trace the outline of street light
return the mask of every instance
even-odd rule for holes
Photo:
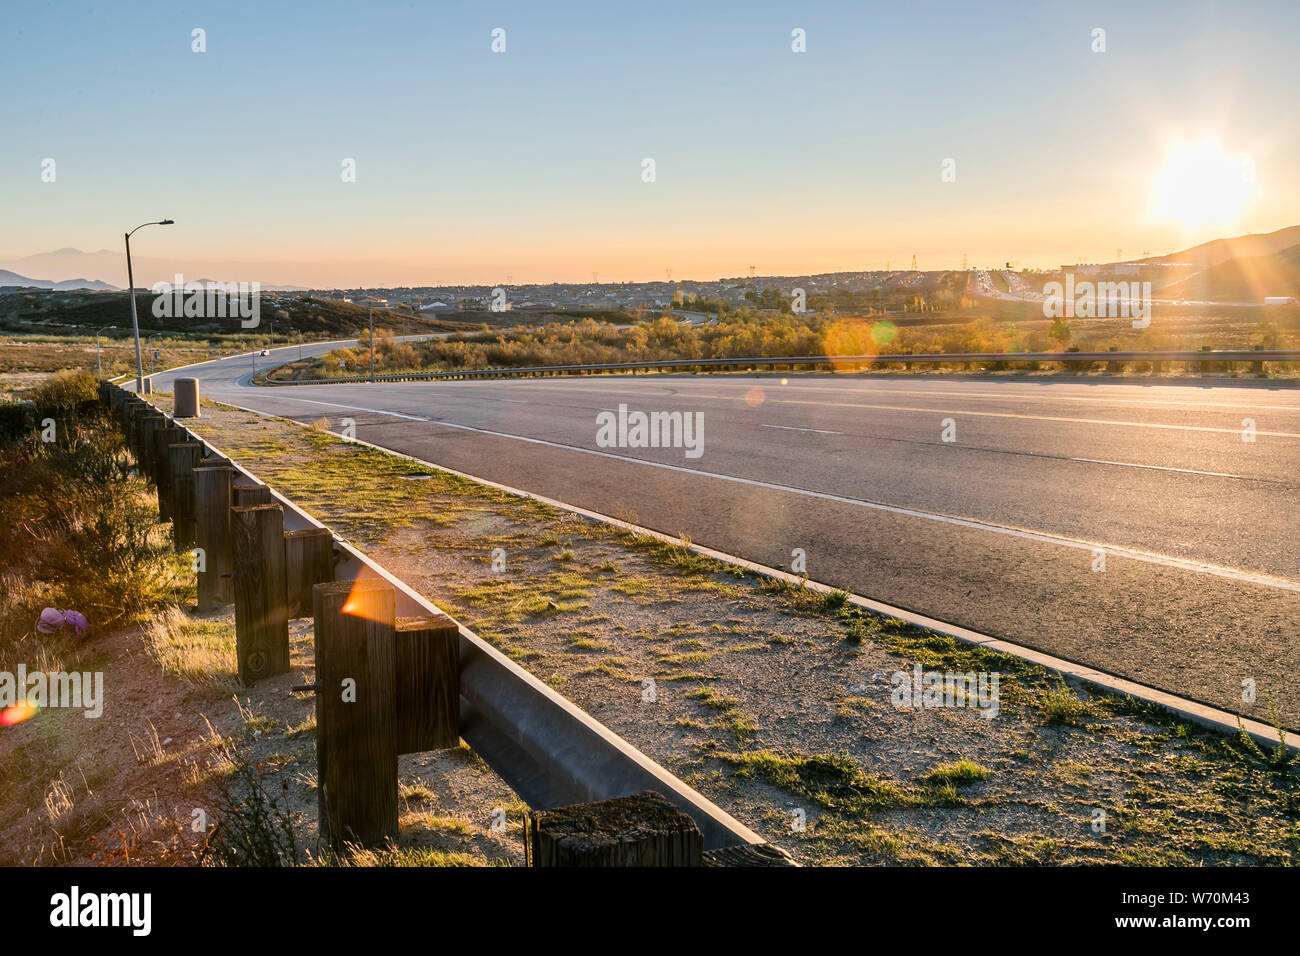
[[[143,390],[143,372],[136,303],[129,241],[134,232],[148,225],[172,225],[175,221],[168,219],[153,221],[142,224],[125,234],[126,255],[128,268],[128,295],[130,300],[133,328],[134,342],[137,364],[136,394],[141,394]]]
[[[100,332],[107,330],[116,330],[116,325],[111,325],[103,327],[95,331],[97,355],[97,377],[102,379],[102,364],[101,360],[99,336]]]

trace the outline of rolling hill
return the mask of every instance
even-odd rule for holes
[[[1134,260],[1145,263],[1185,263],[1207,268],[1235,259],[1239,260],[1266,257],[1300,245],[1300,224],[1265,234],[1253,234],[1230,238],[1217,239],[1163,256]]]
[[[93,329],[104,325],[130,326],[130,305],[125,291],[119,292],[40,292],[0,294],[0,329],[30,333],[47,332],[56,334]],[[345,337],[367,327],[369,314],[366,308],[341,301],[299,296],[263,296],[260,315],[261,325],[251,333],[266,334],[274,321],[278,336],[290,328],[309,334],[329,333]],[[155,296],[148,293],[137,293],[137,309],[141,331],[168,331],[204,334],[234,334],[241,329],[237,319],[203,321],[195,318],[155,318],[152,309]],[[375,313],[375,328],[386,327],[400,334],[446,331],[471,331],[479,328],[479,323],[411,315],[399,312]]]
[[[1196,301],[1259,302],[1270,296],[1287,296],[1300,297],[1300,243],[1277,252],[1269,254],[1230,258],[1205,267],[1199,273],[1163,288],[1161,294],[1171,297]]]

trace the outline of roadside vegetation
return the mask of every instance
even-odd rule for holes
[[[0,507],[5,517],[5,533],[0,539],[0,669],[17,661],[58,660],[63,656],[57,637],[36,634],[35,626],[43,608],[74,609],[85,615],[94,634],[136,622],[177,599],[187,565],[171,554],[164,532],[160,530],[142,478],[136,476],[116,423],[98,403],[95,378],[85,373],[65,372],[53,377],[27,395],[27,404],[0,404]]]
[[[714,324],[692,325],[665,314],[621,328],[591,319],[549,324],[538,328],[487,329],[426,342],[397,342],[390,328],[376,329],[373,367],[377,374],[490,368],[551,366],[716,358],[1001,352],[1128,349],[1141,350],[1196,348],[1211,343],[1217,348],[1292,347],[1300,342],[1300,323],[1291,317],[1250,316],[1213,319],[1185,316],[1135,331],[1128,320],[1048,320],[1024,307],[999,317],[958,312],[943,313],[839,315],[832,313],[802,315],[746,307],[722,312]],[[271,381],[297,381],[365,375],[370,370],[370,341],[365,337],[357,345],[279,367],[268,374]],[[1010,367],[1037,371],[1038,363],[1006,363]],[[1079,363],[1075,371],[1088,371],[1093,363]],[[902,363],[885,366],[900,371]]]
[[[172,554],[169,525],[158,523],[154,493],[136,474],[117,422],[98,403],[96,381],[84,372],[49,376],[20,403],[0,402],[0,511],[6,525],[0,539],[0,673],[76,672],[101,674],[98,720],[76,707],[5,708],[0,723],[0,865],[483,865],[516,862],[523,809],[509,790],[467,747],[402,758],[402,837],[394,847],[321,858],[316,851],[315,702],[289,693],[289,686],[310,680],[314,661],[310,619],[291,622],[291,673],[256,687],[245,687],[236,676],[233,611],[197,617],[190,557]],[[89,627],[38,631],[45,607],[83,613]],[[497,806],[509,809],[512,822],[500,833],[491,823]]]

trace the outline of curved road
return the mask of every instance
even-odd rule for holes
[[[1288,727],[1300,728],[1300,520],[1297,516],[1297,466],[1300,462],[1300,389],[1262,384],[1141,385],[1065,379],[1045,381],[870,376],[628,376],[267,388],[252,387],[249,355],[187,368],[210,398],[298,420],[355,418],[358,438],[454,469],[645,525],[769,565],[790,567],[792,549],[804,549],[810,578],[1266,721],[1271,693]],[[599,448],[596,415],[622,404],[632,411],[702,412],[703,454],[689,458],[683,448]],[[296,358],[296,346],[259,359],[259,367]],[[1243,702],[1243,681],[1254,681],[1256,702]],[[176,371],[153,377],[166,390]],[[1242,437],[1253,421],[1254,442]]]

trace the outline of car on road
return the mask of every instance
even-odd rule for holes
[[[269,356],[270,354],[270,350],[268,349],[263,349],[260,353],[261,356]]]

